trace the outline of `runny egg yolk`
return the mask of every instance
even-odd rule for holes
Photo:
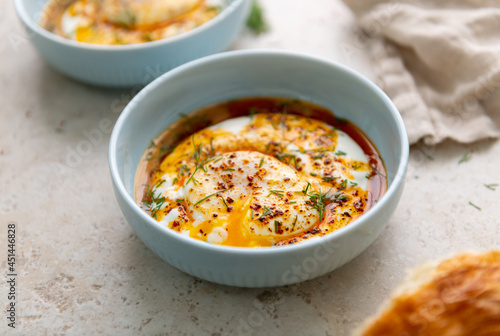
[[[367,204],[369,180],[372,169],[365,154],[358,144],[345,133],[318,120],[292,115],[262,113],[253,116],[233,118],[197,132],[177,145],[170,154],[166,156],[152,177],[149,194],[144,203],[150,212],[161,224],[188,236],[216,244],[231,246],[253,247],[290,244],[314,236],[324,235],[346,225],[364,212]]]

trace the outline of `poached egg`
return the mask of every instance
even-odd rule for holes
[[[254,115],[229,119],[195,133],[178,144],[163,160],[152,176],[148,195],[142,202],[154,218],[167,227],[193,238],[216,244],[231,246],[254,247],[291,244],[306,239],[326,234],[346,225],[366,211],[369,191],[369,180],[374,171],[361,147],[347,134],[321,121],[301,116],[275,113],[260,113]]]

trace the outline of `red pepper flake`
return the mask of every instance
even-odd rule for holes
[[[261,205],[257,203],[254,203],[250,205],[250,208],[255,211],[259,210],[262,206]]]

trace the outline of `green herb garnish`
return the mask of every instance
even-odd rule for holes
[[[333,201],[338,202],[346,199],[347,197],[341,193],[339,191],[333,195],[328,195],[332,189],[331,187],[327,192],[323,193],[319,189],[319,192],[315,191],[309,192],[307,195],[310,199],[305,203],[311,206],[318,211],[320,219],[322,221],[325,212],[326,202],[331,202]]]
[[[264,206],[263,209],[263,214],[258,218],[261,219],[268,215],[272,214],[272,211],[266,206]]]
[[[136,16],[131,12],[128,9],[118,14],[114,21],[118,24],[128,28],[132,27],[135,24],[136,20]]]
[[[473,206],[475,208],[480,211],[481,211],[481,208],[478,206],[469,201],[469,205]]]
[[[312,155],[311,158],[314,159],[314,160],[323,158],[325,154],[324,153],[320,153],[316,155]]]
[[[189,170],[189,169],[187,165],[186,164],[182,164],[179,170],[178,175],[178,176],[181,175],[181,176],[190,171]]]
[[[215,155],[215,151],[213,145],[213,137],[211,137],[210,140],[210,151],[208,155],[209,156],[213,156]]]
[[[195,143],[194,139],[194,135],[193,133],[192,140],[192,141],[194,149],[193,157],[195,158],[196,162],[196,166],[194,171],[186,182],[185,185],[186,185],[192,180],[195,185],[197,184],[197,180],[194,177],[196,173],[199,169],[201,169],[205,172],[207,172],[207,169],[205,167],[206,164],[214,160],[215,158],[210,156],[210,152],[208,153],[203,152],[203,144],[201,143],[197,146]],[[202,153],[204,153],[208,156],[203,160],[201,159]]]
[[[278,190],[270,190],[269,194],[266,196],[268,197],[272,194],[273,194],[281,198],[285,197],[284,196],[284,191]]]
[[[166,200],[166,198],[159,192],[157,196],[156,193],[156,189],[162,185],[165,181],[166,180],[160,179],[162,180],[157,180],[153,186],[151,188],[147,195],[149,199],[148,201],[144,201],[143,204],[147,206],[151,212],[151,216],[158,220],[157,215],[158,212],[162,207]]]
[[[459,161],[458,163],[460,164],[468,161],[472,158],[472,156],[470,152],[466,152]]]
[[[259,34],[268,31],[269,28],[267,24],[264,19],[263,10],[258,1],[257,0],[253,0],[250,14],[247,20],[246,24],[248,28],[256,34]]]
[[[344,189],[348,186],[347,185],[348,180],[346,179],[344,179],[340,185],[341,188]]]
[[[277,125],[273,122],[275,121],[271,119],[270,122],[272,126],[275,130],[277,129]]]
[[[168,151],[171,150],[172,147],[169,145],[165,146],[163,146],[159,149],[158,154],[158,160],[161,160],[162,156]]]
[[[310,198],[309,199],[306,203],[311,206],[318,211],[320,220],[321,221],[324,215],[325,209],[325,201],[330,200],[327,196],[330,190],[323,194],[320,188],[319,192],[313,191],[306,195]]]
[[[308,182],[306,186],[307,187],[305,187],[300,191],[296,191],[293,193],[302,193],[303,195],[307,195],[308,190],[311,185],[309,182]]]
[[[223,189],[225,190],[218,191],[205,197],[194,204],[193,206],[195,206],[206,200],[211,197],[218,194],[226,191],[231,189],[233,188],[229,188],[227,189]]]
[[[370,165],[370,166],[375,173],[385,178],[386,178],[386,176],[380,172],[376,166],[371,164]]]
[[[290,163],[290,161],[293,161],[295,169],[298,169],[297,162],[297,160],[296,155],[288,153],[277,153],[276,156],[280,161],[284,161],[282,160],[286,158],[292,159],[287,162]]]
[[[256,109],[254,108],[250,108],[249,113],[250,113],[250,117],[251,121],[253,121],[256,113]]]
[[[494,183],[492,184],[484,184],[485,187],[491,190],[496,191],[496,187],[500,186],[498,185],[500,184]]]
[[[360,165],[357,161],[353,166],[352,164],[352,168],[355,170],[359,170],[357,169],[361,168],[361,163]]]
[[[228,206],[223,196],[221,196],[222,201],[226,208],[228,208]],[[253,216],[252,214],[252,218],[253,220]],[[253,213],[253,210],[252,211]]]

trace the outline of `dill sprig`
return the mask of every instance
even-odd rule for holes
[[[281,153],[276,153],[276,158],[282,161],[287,158],[289,158],[288,162],[286,163],[290,164],[290,162],[293,162],[295,169],[298,169],[297,162],[297,158],[295,154],[286,153],[280,152]]]
[[[265,156],[268,152],[270,147],[272,144],[272,142],[271,142],[267,144],[265,150],[264,155],[260,161],[259,166],[259,168],[261,168],[264,162]]]
[[[435,160],[434,157],[431,156],[431,155],[424,153],[423,153],[426,158],[431,161],[434,161]]]
[[[160,161],[165,153],[166,153],[172,149],[172,146],[170,145],[165,145],[167,146],[163,146],[159,148],[157,159]]]
[[[272,211],[266,206],[263,207],[263,212],[261,216],[259,216],[259,220],[263,219],[266,216],[272,214]]]
[[[372,170],[372,172],[381,176],[384,178],[388,178],[385,175],[380,172],[376,166],[377,165],[370,164],[370,166]]]
[[[470,152],[466,152],[458,162],[459,164],[469,161],[472,157],[471,153]]]
[[[344,189],[348,186],[347,185],[348,180],[346,179],[344,179],[340,185],[341,190],[342,189]]]
[[[270,122],[272,126],[275,130],[277,129],[277,125],[275,123],[273,119],[271,119]]]
[[[336,192],[334,195],[330,195],[331,188],[323,194],[320,188],[319,192],[315,191],[310,191],[307,195],[310,199],[305,203],[311,206],[318,211],[320,220],[322,220],[324,215],[327,202],[336,202],[341,201],[346,199],[347,197],[340,192]]]
[[[328,199],[328,197],[327,196],[331,189],[325,193],[322,193],[320,188],[319,192],[313,191],[306,195],[309,197],[309,200],[305,203],[311,206],[318,211],[320,220],[323,218],[325,210],[325,203]]]
[[[359,170],[357,169],[361,168],[361,164],[359,162],[355,162],[354,165],[352,165],[353,170]]]
[[[207,196],[203,198],[194,204],[193,206],[195,206],[206,200],[211,197],[215,195],[217,195],[221,193],[229,190],[233,188],[226,188],[228,189],[221,190]]]
[[[263,156],[261,160],[260,159],[259,168],[261,168],[264,162],[265,157]]]
[[[496,188],[500,185],[496,183],[491,183],[493,184],[484,184],[485,187],[491,190],[496,191]]]
[[[221,197],[223,204],[224,204],[227,209],[228,207],[228,206],[223,196],[221,195],[219,196]],[[253,219],[253,214],[252,217]],[[252,211],[253,213],[253,210]]]
[[[256,113],[256,109],[252,107],[251,109],[250,107],[249,113],[251,121],[254,121],[254,118]]]
[[[300,191],[296,191],[293,193],[298,193],[298,194],[302,193],[303,195],[307,195],[308,190],[311,185],[309,182],[308,182],[306,186]]]
[[[193,133],[192,140],[194,151],[193,156],[196,162],[194,171],[186,182],[185,185],[186,185],[192,180],[195,185],[197,184],[197,180],[194,177],[196,173],[199,169],[201,169],[206,173],[207,171],[205,167],[205,165],[214,160],[216,158],[212,156],[214,151],[213,148],[212,143],[212,139],[210,144],[211,148],[209,152],[207,153],[203,151],[203,143],[201,143],[197,146],[194,139],[194,135]],[[202,153],[206,154],[206,158],[202,160],[201,157],[202,157]]]
[[[325,155],[325,153],[323,152],[318,153],[320,154],[312,155],[311,158],[315,160],[318,159],[322,159]]]
[[[481,211],[481,208],[473,203],[469,201],[469,205],[473,206],[475,208],[480,211]]]
[[[269,194],[266,196],[268,197],[273,194],[281,198],[285,197],[284,196],[284,191],[278,190],[270,190]]]
[[[166,198],[159,192],[157,195],[157,188],[158,188],[166,181],[162,179],[160,179],[155,182],[148,192],[147,197],[148,201],[143,201],[143,204],[147,206],[151,212],[151,216],[155,218],[155,219],[159,219],[157,217],[158,212],[166,201]]]
[[[257,0],[253,0],[252,3],[251,11],[246,23],[247,27],[256,34],[259,34],[268,31],[269,27],[265,21],[262,8]]]

